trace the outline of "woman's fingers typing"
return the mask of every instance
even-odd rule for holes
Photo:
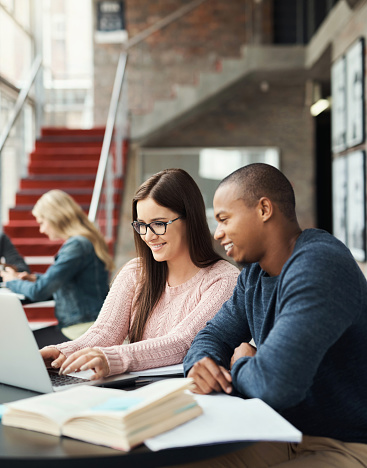
[[[66,356],[60,352],[57,348],[51,347],[45,347],[40,350],[40,352],[42,357],[47,367],[59,368],[66,359]]]
[[[98,349],[94,348],[87,348],[76,352],[71,355],[65,360],[60,368],[60,373],[65,375],[74,372],[82,371],[92,369],[95,374],[91,378],[92,380],[104,377],[108,374],[109,370],[108,366],[107,361],[102,351]]]

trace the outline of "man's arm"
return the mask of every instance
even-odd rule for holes
[[[366,289],[357,266],[337,249],[321,250],[309,249],[309,251],[300,253],[295,261],[290,263],[279,279],[277,304],[278,310],[274,325],[264,342],[259,345],[255,357],[241,357],[233,364],[231,373],[234,388],[246,397],[260,398],[274,408],[280,410],[294,406],[303,401],[311,387],[322,363],[326,356],[331,356],[333,346],[365,310],[364,296]]]
[[[233,353],[233,351],[242,341],[251,341],[251,335],[246,316],[244,297],[244,286],[243,281],[244,275],[242,271],[239,277],[237,284],[232,296],[221,308],[214,318],[207,323],[206,327],[197,334],[185,358],[184,363],[185,375],[189,375],[193,377],[201,393],[209,393],[214,390],[217,391],[222,390],[227,391],[231,378],[228,371]]]

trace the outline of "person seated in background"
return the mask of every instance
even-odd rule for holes
[[[346,246],[326,231],[315,229],[301,230],[296,217],[294,192],[288,179],[274,167],[264,164],[252,164],[235,171],[220,183],[214,198],[214,211],[218,224],[214,237],[221,242],[229,256],[244,266],[233,294],[217,314],[195,338],[184,362],[185,375],[194,378],[197,393],[205,394],[222,391],[246,398],[260,398],[276,410],[305,435],[299,444],[260,442],[242,450],[204,463],[187,465],[215,468],[232,466],[241,467],[367,467],[367,339],[367,280]],[[253,338],[255,346],[249,344]]]
[[[30,270],[24,259],[13,244],[8,236],[4,233],[0,233],[0,258],[1,262],[0,279],[1,281],[1,272],[6,266],[11,267],[14,271],[30,273]]]
[[[168,169],[155,174],[139,187],[133,199],[133,221],[137,258],[131,260],[120,270],[115,279],[96,322],[85,334],[78,339],[40,350],[46,365],[61,369],[60,373],[66,374],[72,371],[93,369],[95,379],[115,374],[181,363],[195,335],[215,315],[222,305],[232,294],[239,272],[236,267],[220,257],[213,249],[212,239],[207,222],[204,201],[198,186],[188,173],[180,169]]]
[[[81,335],[95,320],[101,308],[109,289],[109,273],[114,267],[113,260],[109,254],[107,245],[102,235],[71,196],[60,190],[51,190],[43,195],[34,206],[32,212],[40,226],[40,232],[48,236],[50,240],[64,240],[63,244],[55,257],[55,261],[44,274],[28,274],[19,279],[19,274],[8,267],[2,274],[7,287],[13,292],[22,294],[32,301],[43,301],[53,297],[55,301],[55,315],[58,321],[58,326],[35,331],[35,337],[40,347],[50,344],[55,344]]]

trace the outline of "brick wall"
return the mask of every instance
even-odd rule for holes
[[[269,42],[271,38],[270,1],[266,0],[261,7],[253,1],[233,0],[209,0],[170,25],[155,33],[130,51],[128,77],[130,101],[129,106],[133,113],[146,113],[151,109],[155,100],[172,98],[175,93],[174,84],[195,84],[199,72],[220,70],[222,57],[239,57],[241,46],[250,41]],[[189,0],[126,0],[126,18],[129,37],[134,36],[156,22],[187,4]]]

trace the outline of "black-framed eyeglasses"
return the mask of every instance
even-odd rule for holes
[[[148,228],[156,235],[160,236],[165,234],[166,233],[167,225],[171,224],[175,221],[182,218],[182,216],[180,216],[176,218],[167,222],[160,221],[156,221],[149,223],[148,224],[136,221],[132,222],[131,224],[135,230],[139,235],[146,235]]]

